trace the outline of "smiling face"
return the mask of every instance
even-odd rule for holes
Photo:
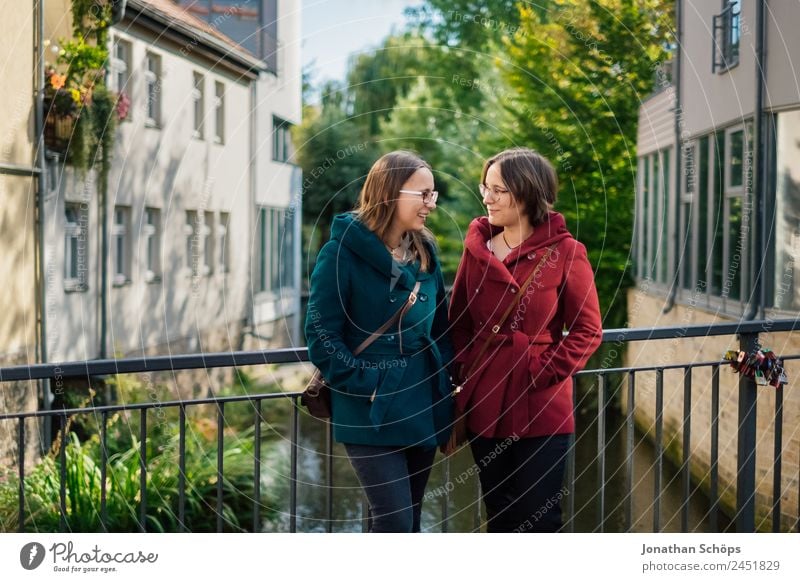
[[[485,185],[487,190],[483,197],[483,202],[486,206],[490,224],[500,227],[515,226],[528,222],[527,216],[522,211],[522,207],[516,200],[503,179],[499,163],[493,163],[486,172]]]
[[[397,192],[396,206],[391,230],[400,233],[408,231],[418,231],[423,229],[428,215],[437,207],[435,203],[424,203],[421,195]],[[432,191],[434,187],[434,180],[432,172],[427,168],[421,166],[402,186],[401,190],[418,191]]]

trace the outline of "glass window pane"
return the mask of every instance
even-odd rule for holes
[[[709,172],[709,139],[707,135],[699,140],[697,154],[697,180],[695,192],[697,202],[695,209],[698,214],[698,230],[697,234],[698,246],[698,291],[705,290],[708,284],[708,274],[710,265],[712,261],[708,253],[708,239],[707,234],[709,230],[708,224],[709,214],[708,208],[709,198],[708,186]]]
[[[741,197],[731,197],[727,201],[729,208],[728,214],[729,224],[727,235],[727,244],[729,249],[727,270],[725,274],[723,289],[723,295],[736,300],[741,299],[741,278],[742,266],[746,249],[743,235],[741,231],[743,214]]]
[[[777,114],[776,169],[775,244],[774,303],[775,308],[795,311],[800,309],[800,111],[792,111]]]
[[[729,186],[733,188],[741,187],[743,182],[744,158],[744,135],[741,129],[730,134],[729,175]]]

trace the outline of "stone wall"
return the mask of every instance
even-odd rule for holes
[[[800,376],[800,362],[788,362],[786,366],[790,383],[784,387],[781,504],[781,528],[785,531],[795,526],[798,513],[798,472],[800,465],[800,393],[794,389]],[[629,343],[625,357],[625,366],[652,366],[720,360],[727,349],[739,349],[737,336],[722,336],[635,342]],[[721,367],[719,398],[719,492],[723,509],[731,516],[735,515],[737,456],[738,396],[738,375],[729,367]],[[758,386],[757,408],[756,493],[756,525],[759,530],[769,530],[771,526],[773,476],[775,388]],[[711,433],[711,367],[697,368],[692,374],[691,469],[694,480],[708,492],[710,473]],[[665,298],[650,295],[639,290],[629,292],[629,327],[648,327],[681,326],[708,323],[727,323],[731,320],[697,307],[677,305],[666,314],[662,313]],[[664,449],[673,462],[682,463],[683,375],[683,370],[665,370],[663,395]],[[638,427],[654,439],[656,375],[654,371],[636,375],[635,416]],[[794,333],[761,334],[761,345],[772,349],[779,355],[800,354],[800,334]],[[628,402],[622,402],[626,411]]]

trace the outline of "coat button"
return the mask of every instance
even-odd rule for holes
[[[396,336],[392,335],[388,337],[389,342],[390,341],[394,341],[395,337]]]
[[[532,252],[527,254],[527,259],[531,260],[534,259],[535,255],[536,254]]]
[[[394,296],[390,296],[389,300],[392,304],[393,303],[396,301],[396,297]]]
[[[418,297],[420,301],[424,302],[427,301],[428,297],[426,294],[420,294]]]
[[[516,294],[517,293],[517,289],[515,288],[511,288],[510,291],[512,294]]]

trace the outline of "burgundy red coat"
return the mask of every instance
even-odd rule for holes
[[[455,358],[461,369],[463,388],[456,398],[459,413],[467,413],[467,427],[474,433],[489,437],[529,437],[574,433],[574,425],[571,376],[582,368],[601,342],[602,326],[592,268],[587,258],[585,247],[571,236],[560,213],[550,212],[546,221],[535,227],[533,235],[500,262],[487,246],[487,242],[501,230],[491,226],[487,217],[479,217],[470,224],[465,243],[465,248],[453,288],[450,310]],[[480,360],[475,361],[483,344],[549,246],[557,245]]]

